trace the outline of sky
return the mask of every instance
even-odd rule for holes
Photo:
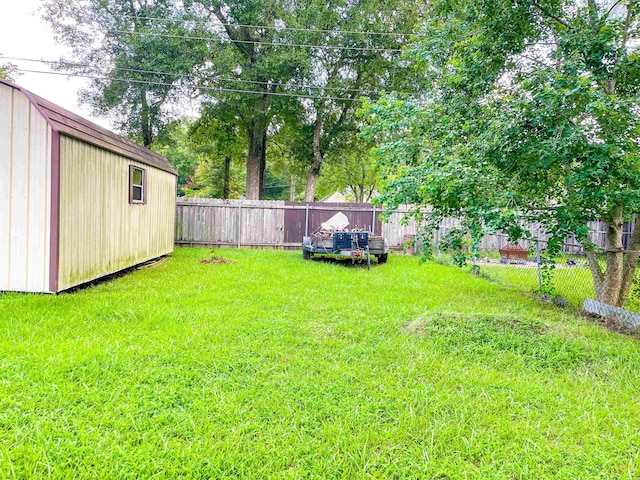
[[[66,48],[55,44],[52,33],[47,24],[41,20],[41,15],[38,10],[43,0],[23,0],[17,1],[1,0],[3,9],[0,19],[0,63],[12,63],[23,69],[51,71],[47,64],[13,60],[3,60],[1,56],[37,59],[56,60],[68,53]],[[77,91],[85,85],[86,80],[77,78],[69,78],[62,76],[31,73],[23,73],[17,79],[17,83],[21,86],[44,98],[95,122],[107,128],[112,128],[106,119],[93,117],[88,109],[78,104]]]

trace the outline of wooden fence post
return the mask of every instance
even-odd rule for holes
[[[238,206],[238,217],[237,221],[238,225],[237,232],[237,248],[241,248],[241,236],[242,232],[241,225],[242,214],[241,209],[242,211],[242,206],[240,203]]]

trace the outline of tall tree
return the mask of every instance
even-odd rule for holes
[[[337,192],[348,192],[353,201],[360,203],[370,202],[375,194],[378,187],[378,171],[370,153],[372,145],[363,141],[357,136],[353,136],[350,143],[345,143],[342,149],[334,151],[327,157],[323,175],[319,178],[317,190],[322,198]]]
[[[211,38],[207,57],[198,71],[204,77],[200,85],[208,89],[219,88],[211,100],[235,111],[236,118],[242,123],[247,139],[246,180],[246,197],[252,199],[264,198],[264,177],[269,129],[274,115],[283,103],[292,102],[293,98],[278,96],[291,80],[298,77],[307,60],[308,49],[289,46],[296,43],[297,32],[280,28],[292,22],[297,15],[304,15],[304,2],[285,2],[281,0],[258,1],[254,0],[190,0],[184,3],[197,21],[196,25],[207,30]]]
[[[178,193],[180,194],[183,187],[194,174],[198,163],[198,154],[194,150],[192,142],[190,140],[188,133],[191,122],[185,119],[177,121],[173,121],[164,128],[153,145],[153,150],[165,156],[178,173],[177,184]]]
[[[437,0],[429,4],[423,35],[416,43],[410,60],[425,73],[422,103],[390,96],[368,107],[370,123],[366,133],[380,142],[377,153],[386,186],[382,200],[389,206],[408,203],[432,207],[421,212],[432,227],[444,216],[460,216],[466,232],[478,241],[484,232],[502,229],[513,239],[522,238],[527,222],[539,222],[551,237],[549,245],[552,254],[558,251],[565,235],[575,235],[586,249],[594,282],[596,299],[612,305],[622,305],[628,296],[640,252],[640,122],[638,115],[640,83],[638,46],[639,4],[634,0],[607,3],[590,0],[584,4],[561,0],[481,0],[477,2]],[[606,267],[601,269],[586,223],[599,217],[607,224]],[[629,248],[625,251],[622,241],[622,222],[636,219]]]
[[[310,34],[310,39],[314,44],[326,46],[311,51],[310,67],[305,81],[316,95],[307,111],[307,117],[313,126],[311,133],[312,158],[308,168],[305,195],[305,200],[314,201],[316,184],[327,155],[331,150],[342,150],[344,142],[351,143],[350,138],[359,134],[359,124],[354,114],[359,105],[360,97],[377,98],[381,90],[397,90],[412,84],[412,73],[401,60],[401,50],[407,43],[415,25],[418,8],[414,5],[397,1],[381,2],[370,0],[347,1],[343,0],[332,0],[315,4],[307,19],[314,27]]]
[[[95,114],[112,118],[122,133],[136,139],[148,147],[152,145],[159,132],[173,117],[166,106],[177,97],[176,93],[192,88],[188,75],[199,57],[202,46],[195,39],[185,38],[186,31],[179,20],[182,14],[170,0],[45,0],[43,18],[51,27],[58,42],[71,48],[71,59],[60,59],[59,68],[91,79],[88,87],[81,91],[80,100],[92,108]]]
[[[198,176],[202,186],[203,196],[218,198],[239,198],[243,190],[241,182],[245,178],[240,173],[239,163],[246,154],[246,147],[241,125],[237,122],[233,110],[221,105],[206,105],[200,118],[190,126],[189,136],[193,149],[200,155],[200,172]]]

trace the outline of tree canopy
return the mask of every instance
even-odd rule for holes
[[[594,281],[596,299],[620,306],[628,295],[640,251],[640,122],[639,117],[640,65],[638,51],[639,4],[635,0],[606,3],[593,0],[583,3],[558,0],[535,1],[483,0],[476,2],[437,0],[428,4],[424,28],[405,57],[424,74],[419,99],[388,96],[364,109],[369,121],[365,135],[380,142],[376,152],[384,183],[383,202],[392,207],[404,202],[430,208],[418,211],[430,229],[444,217],[461,217],[464,232],[478,241],[485,232],[506,231],[513,241],[527,235],[526,224],[537,221],[550,236],[549,250],[557,253],[565,236],[575,236],[586,249]],[[599,218],[607,224],[606,266],[603,271],[589,236],[587,222]],[[623,221],[636,218],[630,246],[625,250],[622,243]]]
[[[79,93],[81,102],[91,107],[95,114],[112,119],[122,133],[150,147],[167,124],[181,116],[181,112],[172,112],[167,105],[187,96],[192,88],[187,76],[200,57],[197,41],[186,36],[186,31],[172,2],[168,0],[45,0],[43,17],[50,25],[58,42],[69,47],[72,59],[62,59],[56,68],[90,78],[89,85]]]
[[[192,116],[194,121],[208,110],[224,111],[224,126],[215,132],[232,131],[245,138],[245,195],[249,198],[264,198],[268,154],[276,162],[283,151],[296,152],[289,159],[291,178],[306,176],[306,196],[312,198],[325,156],[356,139],[360,123],[353,114],[362,94],[376,99],[379,91],[410,83],[406,62],[400,61],[400,49],[409,37],[399,32],[413,29],[417,9],[396,0],[382,4],[368,0],[349,1],[343,0],[301,2],[229,0],[187,0],[178,3],[167,0],[45,0],[43,17],[51,26],[58,42],[71,48],[70,58],[61,59],[57,67],[72,74],[91,78],[89,86],[82,91],[80,100],[91,107],[95,114],[111,118],[120,132],[150,147],[159,141],[165,128],[180,117]],[[217,145],[215,154],[228,158],[236,154],[220,150],[228,142],[209,141]],[[301,126],[301,131],[283,141],[280,132],[292,132],[291,126]],[[283,149],[269,149],[269,141],[277,135]],[[308,148],[294,143],[308,143]]]

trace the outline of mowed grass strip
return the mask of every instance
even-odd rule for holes
[[[303,260],[299,252],[218,249],[215,253],[236,262],[227,264],[201,264],[211,253],[206,249],[179,249],[165,262],[74,293],[57,296],[0,294],[0,478],[567,478],[637,478],[640,474],[640,348],[637,340],[614,333],[455,268],[421,263],[413,257],[392,256],[387,264],[370,269]]]

